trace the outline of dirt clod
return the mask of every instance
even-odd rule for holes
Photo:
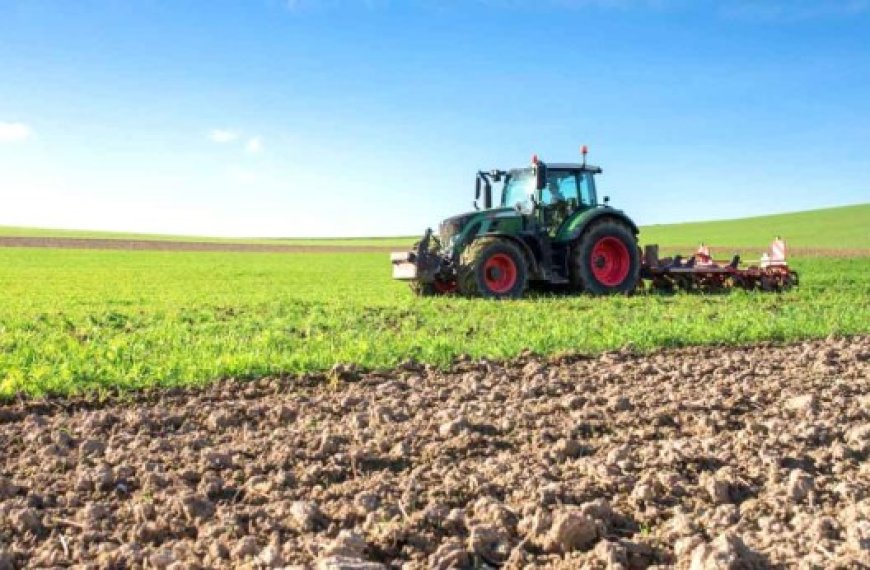
[[[363,536],[358,532],[346,530],[342,530],[325,551],[326,557],[333,556],[356,558],[362,558],[367,545]]]
[[[362,559],[342,556],[332,556],[319,559],[316,566],[317,570],[386,570],[386,566],[380,563],[368,561]]]
[[[211,518],[215,512],[215,505],[206,498],[193,495],[188,495],[181,500],[184,512],[188,519],[199,519],[206,520]]]
[[[469,555],[464,545],[459,539],[451,538],[440,545],[436,551],[429,557],[429,567],[433,570],[448,570],[456,568],[463,568],[470,565],[470,560]]]
[[[309,501],[296,501],[290,507],[290,513],[296,527],[301,530],[307,532],[313,531],[323,519],[323,516],[316,504]]]
[[[510,553],[510,547],[509,538],[506,532],[492,525],[475,525],[471,529],[468,546],[469,550],[482,559],[487,562],[498,565],[503,564],[507,559]]]
[[[254,556],[259,550],[256,538],[252,536],[246,536],[239,539],[232,548],[231,553],[232,558],[239,560],[250,556]]]
[[[740,537],[726,532],[717,537],[713,542],[700,544],[692,551],[690,570],[743,570],[762,569],[763,565],[756,555],[746,546]]]
[[[814,479],[807,473],[799,469],[793,469],[789,475],[788,482],[788,494],[791,499],[796,502],[800,502],[806,499],[809,494],[814,490]]]
[[[568,510],[556,514],[553,518],[553,522],[542,543],[543,549],[548,552],[558,552],[565,553],[581,549],[587,549],[593,545],[599,536],[599,527],[593,519],[576,510]]]

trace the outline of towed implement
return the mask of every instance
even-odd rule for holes
[[[724,265],[697,254],[684,263],[680,257],[659,260],[657,246],[650,246],[642,253],[638,245],[638,227],[624,212],[609,205],[609,198],[597,199],[596,178],[603,170],[586,163],[587,148],[583,146],[581,163],[545,163],[533,155],[530,167],[507,170],[481,171],[477,173],[474,210],[443,220],[436,233],[429,228],[411,251],[392,253],[393,278],[407,281],[415,293],[423,296],[449,294],[495,298],[519,298],[533,284],[553,285],[595,295],[626,294],[643,287],[643,278],[659,289],[711,290],[733,286],[781,290],[797,283],[797,275],[787,269],[783,258],[781,263],[740,269],[738,259]],[[494,197],[493,184],[501,184],[500,194]]]
[[[641,275],[644,280],[648,280],[653,289],[665,291],[681,290],[701,292],[716,292],[734,288],[749,290],[776,291],[783,291],[799,284],[798,273],[789,268],[785,255],[786,249],[785,242],[778,236],[770,246],[769,252],[765,252],[757,262],[746,267],[741,267],[740,255],[736,255],[729,261],[717,261],[713,259],[707,246],[701,244],[695,254],[686,260],[678,255],[671,258],[658,259],[658,246],[654,245],[645,246]]]

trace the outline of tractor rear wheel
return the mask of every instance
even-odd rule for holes
[[[526,259],[518,247],[508,240],[496,238],[482,238],[469,245],[462,254],[459,268],[458,281],[460,292],[467,296],[479,296],[489,298],[520,298],[526,289],[528,278],[528,267]]]
[[[593,224],[588,228],[572,248],[570,259],[570,278],[572,286],[579,291],[585,291],[595,295],[627,294],[633,291],[637,285],[640,273],[640,259],[635,235],[626,225],[610,220],[604,220]]]

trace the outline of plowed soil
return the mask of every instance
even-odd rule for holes
[[[588,359],[573,357],[549,360],[528,355],[507,363],[461,361],[447,373],[409,363],[394,372],[360,374],[341,366],[326,376],[263,379],[247,383],[226,381],[198,391],[166,391],[103,399],[21,401],[0,408],[0,568],[87,565],[94,567],[216,568],[220,567],[419,568],[547,567],[552,568],[645,568],[662,564],[693,569],[787,567],[870,568],[870,336],[778,346],[679,349],[641,356],[622,351]]]

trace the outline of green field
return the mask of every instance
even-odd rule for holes
[[[643,226],[640,238],[642,243],[658,243],[666,245],[694,245],[703,241],[708,244],[735,247],[766,247],[777,234],[783,236],[791,248],[857,249],[870,250],[870,203],[851,206],[740,219],[665,225]]]
[[[702,242],[729,247],[765,248],[776,234],[784,236],[791,247],[837,249],[870,249],[870,204],[858,205],[732,220],[644,226],[640,237],[642,243],[658,243],[664,246],[688,246]],[[218,238],[212,237],[49,229],[0,226],[0,236],[91,238],[108,239],[287,245],[344,245],[406,247],[418,237],[311,238]]]
[[[69,393],[83,390],[195,384],[226,376],[253,376],[327,369],[337,362],[354,362],[367,368],[390,367],[410,357],[444,366],[460,353],[504,359],[526,348],[543,353],[566,351],[594,352],[631,343],[639,349],[701,343],[738,343],[766,339],[794,339],[870,331],[870,259],[805,259],[796,263],[803,276],[801,289],[781,295],[737,293],[717,296],[638,296],[629,298],[541,297],[517,302],[412,298],[404,284],[391,282],[384,254],[232,254],[0,249],[0,392],[4,397],[17,393]]]
[[[409,358],[446,367],[461,353],[476,357],[509,358],[526,348],[541,353],[577,352],[590,353],[631,345],[638,349],[706,343],[742,343],[766,339],[786,340],[870,332],[870,257],[843,258],[807,257],[792,259],[801,276],[801,288],[782,294],[744,293],[704,296],[683,294],[604,298],[539,295],[523,301],[499,302],[453,298],[419,299],[412,297],[404,284],[391,281],[387,255],[374,253],[253,254],[0,248],[0,395],[61,393],[200,384],[224,377],[248,377],[329,369],[336,363],[354,363],[368,369],[391,367]],[[844,224],[837,230],[859,238],[845,247],[864,247],[861,231]]]

